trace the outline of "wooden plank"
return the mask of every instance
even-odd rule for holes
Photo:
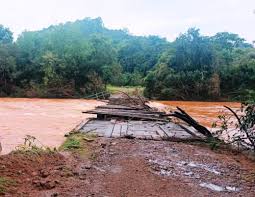
[[[173,123],[169,123],[159,122],[155,123],[154,121],[133,121],[135,120],[119,122],[121,121],[92,120],[92,121],[87,122],[84,126],[80,131],[83,132],[89,132],[98,134],[99,136],[112,137],[122,137],[126,135],[131,135],[136,138],[142,139],[159,140],[165,139],[178,140],[191,140],[195,138],[180,127]]]
[[[147,140],[152,140],[153,139],[151,135],[146,135],[145,138]]]
[[[122,125],[120,123],[116,123],[114,126],[113,131],[111,137],[120,137],[121,133],[120,135],[121,132],[121,129]]]
[[[166,137],[170,137],[170,136],[164,128],[160,125],[159,124],[159,129],[161,129],[163,131],[166,136]]]
[[[102,110],[107,111],[105,110],[114,111],[123,111],[132,112],[147,113],[152,114],[150,113],[155,114],[165,114],[165,112],[154,111],[150,111],[146,110],[143,108],[136,108],[121,106],[116,105],[115,107],[115,105],[111,106],[105,105],[107,106],[100,106],[96,107],[95,111],[96,110]]]
[[[107,131],[106,129],[105,136],[108,137],[112,137],[112,135],[116,122],[117,121],[113,122],[111,120],[112,127],[109,127]]]
[[[145,139],[147,138],[143,135],[136,135],[135,138],[143,140],[144,139]]]
[[[136,130],[133,128],[131,129],[129,129],[129,133],[131,133],[135,136],[139,136],[146,135],[146,134],[145,130]]]
[[[192,136],[192,135],[188,133],[178,125],[177,125],[173,123],[169,123],[167,124],[159,126],[165,131],[165,132],[168,136],[169,138],[182,139],[187,139],[194,138],[194,136]]]
[[[133,125],[129,122],[127,124],[127,130],[126,135],[134,135],[133,131],[131,129]]]
[[[111,137],[112,131],[113,131],[113,127],[115,123],[114,123],[110,121],[93,120],[90,121],[86,123],[88,124],[85,124],[81,130],[83,132],[90,132],[99,134],[107,137]]]
[[[167,136],[163,130],[157,125],[155,127],[155,132],[162,138],[160,139],[165,139]]]
[[[98,130],[96,131],[102,133],[102,129],[104,134],[105,130],[111,130],[112,126],[112,123],[109,121],[102,121],[96,120],[98,121],[90,121],[88,124],[84,125],[82,129],[80,129],[84,132],[92,132],[94,130]]]
[[[166,138],[163,138],[155,132],[155,133],[151,135],[153,139],[154,140],[158,140],[156,141],[164,139]]]
[[[87,110],[90,111],[110,111],[125,112],[130,112],[128,113],[133,112],[142,113],[157,114],[165,114],[165,112],[151,111],[150,111],[143,109],[127,108],[128,109],[122,108],[112,108],[104,106],[101,106],[97,107],[93,110]]]
[[[161,121],[168,122],[168,120],[167,119],[153,116],[141,114],[137,114],[121,113],[115,113],[99,112],[90,111],[88,112],[84,112],[82,113],[97,114],[108,115],[113,116],[122,117],[137,118],[145,120],[152,120]]]
[[[96,114],[100,113],[109,114],[134,114],[147,116],[151,116],[160,117],[161,114],[147,111],[135,110],[116,110],[106,109],[108,110],[100,109],[94,109],[96,110],[92,110],[83,112],[84,113],[91,113],[95,114],[96,112]]]
[[[133,110],[141,110],[145,108],[141,107],[132,107],[120,105],[101,105],[103,106],[99,106],[96,108],[111,109],[118,109]]]
[[[121,129],[120,136],[125,136],[127,133],[128,128],[127,123],[128,122],[122,122],[121,125],[122,125]]]

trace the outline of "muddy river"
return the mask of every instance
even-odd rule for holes
[[[0,139],[2,146],[2,154],[6,153],[14,149],[18,145],[23,143],[25,135],[30,135],[34,136],[44,145],[52,147],[57,147],[64,141],[64,134],[72,129],[83,120],[89,117],[93,117],[93,115],[84,114],[80,113],[84,110],[91,109],[98,105],[103,104],[102,102],[92,100],[76,99],[44,99],[10,98],[0,98]]]
[[[241,107],[241,103],[229,102],[204,102],[184,101],[163,101],[159,103],[161,103],[168,106],[169,109],[175,109],[176,106],[180,107],[183,109],[193,117],[200,123],[209,128],[211,128],[213,122],[214,122],[218,119],[218,115],[222,114],[222,111],[224,114],[227,110],[222,106],[228,106],[236,110]]]
[[[78,99],[44,99],[10,98],[0,98],[0,141],[2,145],[2,154],[8,153],[20,144],[23,144],[25,135],[30,135],[34,136],[44,145],[52,147],[57,147],[64,141],[64,135],[82,121],[89,117],[93,117],[93,115],[84,114],[80,113],[84,110],[88,110],[104,103],[92,100]],[[216,119],[218,115],[223,109],[222,105],[227,105],[231,107],[238,107],[241,105],[237,103],[200,102],[189,102],[169,101],[165,101],[160,103],[162,103],[170,107],[180,106],[196,118],[200,122],[208,127]]]

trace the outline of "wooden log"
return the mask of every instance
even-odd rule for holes
[[[175,117],[179,119],[180,119],[196,129],[197,131],[207,137],[213,137],[212,133],[205,127],[201,125],[196,121],[188,114],[182,109],[178,107],[176,108],[180,111],[176,111],[170,114],[166,114],[165,116],[170,116]]]

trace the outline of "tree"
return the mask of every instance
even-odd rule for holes
[[[43,84],[46,86],[51,87],[49,86],[60,87],[62,84],[63,86],[63,81],[61,80],[62,76],[60,75],[63,70],[65,69],[58,57],[51,52],[46,52],[42,57],[41,63],[42,67],[43,79]]]
[[[208,37],[201,36],[199,32],[199,29],[192,28],[187,31],[187,33],[180,35],[173,44],[176,49],[176,51],[171,64],[172,67],[177,70],[182,70],[186,71],[195,70],[201,70],[199,71],[207,70],[207,71],[212,69],[214,65],[213,66],[213,61],[214,55],[212,46]]]
[[[220,88],[220,78],[219,74],[215,72],[216,73],[213,73],[209,81],[209,94],[212,98],[216,99],[219,98],[221,89]]]
[[[13,33],[8,29],[10,28],[7,28],[2,25],[0,25],[0,44],[7,44],[12,43],[13,39]]]
[[[11,94],[13,90],[14,82],[16,75],[16,64],[15,57],[11,48],[12,47],[3,46],[2,47],[0,43],[0,95],[9,95]]]
[[[212,42],[214,42],[215,46],[216,44],[218,48],[222,49],[233,50],[235,48],[252,48],[252,44],[246,43],[244,38],[239,37],[239,35],[237,34],[226,32],[219,32],[221,33],[217,33],[215,36],[211,37]]]
[[[130,39],[121,46],[118,52],[118,59],[120,63],[123,67],[124,72],[132,73],[135,72],[139,72],[143,78],[144,77],[145,77],[150,69],[151,69],[156,65],[161,54],[167,47],[167,43],[166,40],[155,36],[150,36],[148,37],[135,37]]]
[[[17,41],[13,42],[12,32],[7,28],[0,26],[0,95],[5,95],[61,97],[74,96],[78,97],[104,90],[107,84],[118,85],[145,85],[145,94],[149,97],[163,99],[200,100],[213,99],[236,99],[241,100],[253,97],[255,86],[255,49],[237,34],[226,32],[220,32],[213,36],[203,36],[198,28],[191,28],[182,34],[173,42],[169,42],[165,39],[157,36],[133,36],[126,29],[118,30],[112,30],[105,27],[101,18],[85,18],[85,19],[51,26],[38,31],[25,31],[18,37]]]
[[[148,74],[145,80],[145,93],[151,97],[163,99],[199,100],[212,99],[219,99],[221,96],[225,98],[233,98],[239,100],[245,99],[251,95],[249,92],[255,88],[254,86],[255,82],[254,80],[255,76],[254,70],[255,66],[254,62],[255,56],[255,49],[236,34],[224,32],[211,37],[201,36],[198,29],[192,28],[185,33],[180,35],[161,55],[157,63],[152,72]],[[167,64],[168,70],[172,68],[172,72],[164,71],[164,75],[158,65]]]

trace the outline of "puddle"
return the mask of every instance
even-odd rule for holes
[[[198,185],[202,186],[200,187],[204,187],[214,191],[221,192],[225,190],[223,187],[210,183],[202,183]]]
[[[235,187],[232,187],[228,186],[224,187],[210,183],[200,183],[199,185],[202,187],[204,187],[214,191],[221,192],[223,191],[236,192],[240,191],[240,189]]]
[[[212,168],[207,165],[195,163],[193,162],[191,162],[186,165],[194,168],[200,168],[213,173],[217,175],[218,175],[222,174],[218,171]]]

